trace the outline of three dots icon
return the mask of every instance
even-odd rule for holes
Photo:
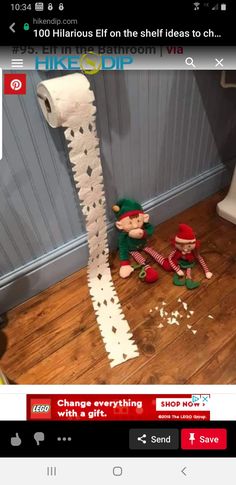
[[[70,437],[57,437],[57,441],[60,442],[67,442],[68,440],[68,442],[72,441],[72,438]]]

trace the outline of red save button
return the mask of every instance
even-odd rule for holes
[[[181,448],[187,450],[203,450],[226,449],[227,447],[227,429],[201,428],[188,429],[181,429]]]

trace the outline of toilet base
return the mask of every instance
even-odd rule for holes
[[[234,173],[229,191],[226,197],[222,201],[217,204],[217,212],[219,216],[233,223],[234,224],[236,224],[236,168],[235,166]]]

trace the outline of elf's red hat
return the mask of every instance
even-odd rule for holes
[[[192,243],[196,242],[196,236],[192,228],[189,226],[185,224],[179,224],[179,228],[178,232],[175,237],[175,242],[178,243]]]

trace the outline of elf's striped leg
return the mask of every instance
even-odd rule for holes
[[[136,251],[131,251],[130,254],[131,254],[133,258],[138,264],[146,266],[144,265],[146,265],[146,261],[145,259],[140,252]]]
[[[191,280],[192,279],[191,272],[191,268],[187,268],[186,273],[186,278]]]
[[[171,271],[172,269],[168,261],[168,258],[164,258],[162,255],[152,248],[147,246],[142,249],[148,254],[161,266],[167,271]]]
[[[150,283],[154,282],[158,279],[158,275],[157,271],[150,267],[150,265],[146,264],[146,260],[145,259],[140,252],[136,251],[131,251],[130,253],[134,259],[137,263],[144,266],[144,277],[142,278],[141,279],[146,282]]]
[[[192,278],[191,272],[191,268],[187,268],[186,273],[186,275],[185,284],[188,289],[194,289],[198,287],[199,287],[200,283],[198,282],[193,281]]]

